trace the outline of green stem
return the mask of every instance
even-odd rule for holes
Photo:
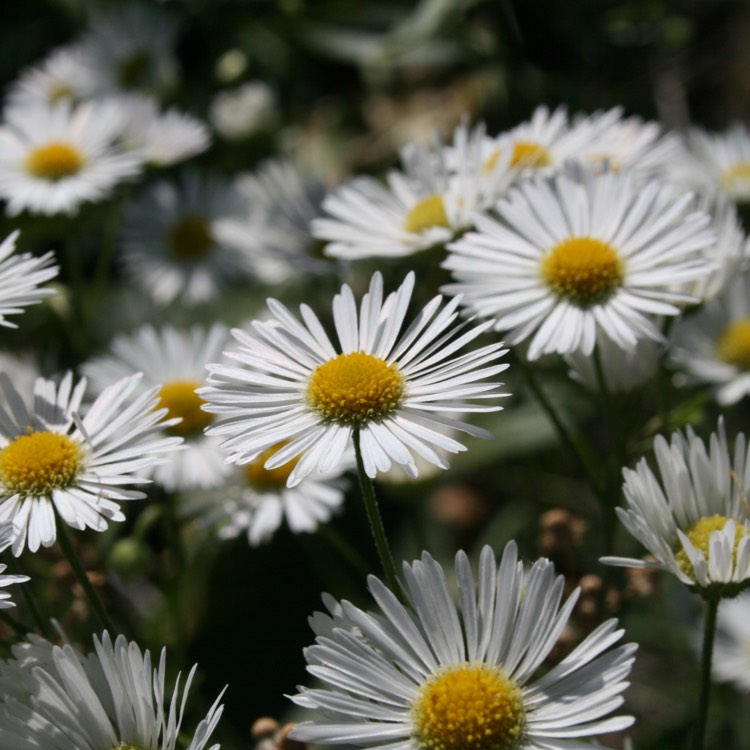
[[[75,551],[65,528],[64,522],[58,516],[57,521],[57,539],[60,547],[71,566],[76,577],[83,588],[96,615],[104,629],[108,630],[113,636],[117,633],[96,591],[90,581]]]
[[[592,470],[586,457],[551,403],[544,392],[528,364],[521,357],[517,357],[516,362],[524,374],[527,383],[536,398],[552,422],[563,444],[576,461],[596,495],[601,498],[605,491],[596,473]]]
[[[721,598],[714,596],[706,600],[706,607],[701,662],[700,696],[697,721],[696,725],[694,746],[695,750],[703,750],[704,746],[711,684],[711,667],[718,609]]]
[[[395,566],[387,540],[372,481],[365,471],[361,450],[359,429],[355,428],[353,432],[353,440],[360,486],[369,524],[384,573],[387,585],[395,595],[401,597],[401,589],[397,579]]]

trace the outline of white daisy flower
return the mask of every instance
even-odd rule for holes
[[[663,339],[650,316],[679,314],[680,306],[695,299],[674,289],[700,277],[712,268],[701,254],[715,242],[708,214],[692,209],[692,194],[676,194],[671,188],[654,181],[639,187],[631,173],[596,173],[571,167],[555,177],[525,180],[495,205],[495,216],[476,215],[476,229],[448,246],[449,256],[443,265],[451,271],[456,282],[443,288],[450,294],[465,294],[465,307],[482,317],[497,317],[495,329],[508,332],[510,344],[530,338],[529,360],[548,353],[592,352],[597,339],[606,335],[622,348],[633,348],[639,338]]]
[[[127,150],[135,151],[147,164],[157,167],[166,167],[187,159],[205,151],[210,146],[211,138],[207,126],[196,118],[173,108],[161,112],[157,104],[153,99],[143,95],[132,94],[119,96],[111,100],[122,109],[122,128],[117,141]]]
[[[677,172],[681,178],[693,183],[697,187],[712,192],[718,189],[734,202],[741,203],[750,201],[750,132],[745,125],[737,122],[732,124],[724,133],[711,133],[698,128],[693,128],[688,132],[685,143],[694,160]]]
[[[303,742],[398,750],[496,750],[602,748],[598,743],[585,744],[579,739],[624,729],[634,723],[631,716],[610,716],[621,704],[637,646],[633,643],[611,648],[623,635],[614,618],[602,624],[555,667],[541,668],[567,623],[578,596],[578,588],[563,602],[564,580],[549,561],[541,558],[528,569],[518,560],[515,542],[506,545],[499,567],[489,545],[481,551],[477,585],[464,552],[457,553],[455,566],[459,606],[453,602],[452,589],[441,566],[425,551],[419,561],[402,566],[406,606],[375,576],[367,580],[379,612],[366,612],[344,600],[332,618],[319,613],[310,621],[318,636],[315,644],[305,650],[309,672],[323,683],[323,688],[303,689],[291,699],[300,706],[320,712],[323,718],[298,724],[289,736]]]
[[[195,391],[206,383],[206,363],[216,361],[228,343],[229,333],[222,324],[214,324],[209,330],[196,326],[187,331],[180,331],[167,325],[158,330],[147,324],[129,335],[117,335],[111,345],[111,354],[99,357],[83,365],[82,372],[89,379],[93,391],[98,393],[123,378],[136,372],[143,373],[138,392],[158,386],[159,406],[167,409],[167,418],[180,420],[165,429],[166,434],[179,436],[184,439],[183,449],[174,455],[171,461],[156,465],[148,475],[168,491],[215,487],[223,483],[230,469],[224,461],[225,455],[218,438],[206,436],[203,431],[213,420],[212,415],[200,409],[204,402]]]
[[[0,589],[18,583],[23,583],[31,579],[25,575],[5,575],[3,574],[7,567],[5,564],[0,564]],[[0,524],[0,551],[6,548],[12,544],[13,538],[16,533],[12,523]],[[11,595],[3,591],[0,591],[0,609],[14,608],[15,604],[10,599]]]
[[[113,643],[106,630],[101,637],[93,636],[94,652],[85,657],[67,643],[61,647],[35,637],[31,655],[14,646],[14,658],[6,661],[0,675],[0,684],[9,689],[10,694],[4,689],[0,698],[0,745],[17,750],[58,750],[62,747],[74,747],[78,750],[146,750],[152,748],[198,750],[205,748],[223,712],[220,694],[196,728],[188,744],[182,724],[188,694],[197,666],[193,666],[181,687],[179,673],[169,697],[166,674],[166,649],[162,649],[157,667],[152,666],[151,655],[120,635]],[[206,750],[219,750],[219,745],[215,744]],[[16,664],[19,656],[25,662]]]
[[[55,294],[55,290],[51,288],[43,288],[39,286],[58,275],[59,267],[53,264],[54,254],[50,252],[38,257],[26,253],[14,255],[15,245],[19,232],[14,230],[0,245],[0,326],[17,327],[15,323],[6,320],[6,316],[22,312],[22,308],[39,302]]]
[[[680,320],[675,327],[670,338],[669,360],[683,375],[685,384],[711,384],[717,401],[722,407],[735,404],[750,393],[750,271],[746,271],[735,279],[723,293],[711,300],[698,310]]]
[[[282,442],[269,448],[245,465],[233,468],[234,473],[218,492],[207,493],[188,499],[185,504],[188,514],[199,514],[205,524],[216,525],[218,536],[223,539],[230,539],[244,534],[252,547],[268,542],[284,521],[293,533],[312,533],[322,524],[326,523],[344,502],[346,485],[340,478],[341,473],[353,464],[353,458],[344,462],[325,475],[308,475],[295,487],[286,487],[288,478],[300,457],[274,469],[263,468],[265,463],[287,443]]]
[[[7,106],[12,107],[35,105],[53,105],[65,99],[75,103],[88,99],[94,93],[96,77],[80,45],[74,44],[55,49],[39,64],[25,69],[11,85],[6,96]]]
[[[166,410],[158,408],[157,387],[133,399],[141,377],[137,375],[123,379],[104,390],[83,415],[79,410],[87,382],[83,378],[74,386],[72,375],[68,372],[58,384],[40,377],[36,382],[33,407],[28,409],[7,376],[0,372],[0,384],[5,402],[0,407],[0,523],[12,522],[15,526],[12,551],[18,557],[26,547],[33,553],[41,546],[49,547],[55,542],[57,518],[80,531],[87,527],[100,532],[107,528],[107,520],[120,521],[125,519],[118,502],[142,498],[144,493],[122,487],[146,482],[140,472],[161,460],[163,454],[178,447],[182,440],[178,437],[163,437],[160,431],[171,423],[163,420]]]
[[[247,216],[240,220],[230,218],[221,220],[219,230],[222,237],[236,246],[243,247],[256,258],[254,266],[256,275],[266,283],[277,284],[303,272],[321,272],[329,268],[331,264],[315,257],[318,244],[310,234],[310,223],[322,214],[321,205],[326,192],[323,183],[306,176],[300,168],[288,161],[274,159],[266,162],[255,172],[238,175],[237,188],[247,200],[247,215],[254,216],[252,231],[248,231]]]
[[[309,306],[301,305],[302,325],[279,301],[267,300],[274,319],[253,322],[254,333],[233,330],[239,349],[226,355],[240,366],[209,364],[209,387],[198,391],[208,403],[204,409],[227,416],[207,430],[212,434],[232,435],[224,444],[231,462],[246,463],[280,441],[291,441],[264,464],[272,470],[303,454],[287,480],[291,488],[316,469],[325,473],[337,466],[358,435],[367,476],[388,470],[394,461],[416,474],[414,453],[443,468],[448,466],[434,448],[438,446],[455,454],[466,447],[445,434],[448,426],[479,437],[490,437],[489,433],[457,419],[448,419],[438,412],[480,412],[500,410],[500,406],[475,404],[472,400],[498,399],[497,383],[483,381],[508,367],[495,361],[506,352],[497,342],[463,354],[455,354],[489,327],[490,322],[465,330],[465,325],[450,327],[457,317],[458,298],[450,301],[440,312],[441,296],[430,301],[404,333],[400,334],[416,278],[411,272],[398,290],[383,300],[382,276],[376,272],[358,311],[351,288],[345,284],[333,301],[333,317],[341,348],[335,348]]]
[[[0,198],[5,199],[7,213],[13,215],[25,210],[41,214],[75,213],[82,202],[105,200],[117,184],[137,174],[141,167],[141,158],[133,153],[126,153],[112,144],[122,125],[119,109],[110,104],[89,102],[71,106],[67,101],[50,106],[40,104],[12,108],[6,112],[6,122],[0,129]]]
[[[314,237],[327,241],[325,253],[330,256],[351,259],[367,257],[402,257],[447,242],[471,225],[474,212],[486,209],[515,177],[505,156],[488,164],[483,128],[477,128],[470,133],[465,125],[456,131],[453,146],[449,150],[439,144],[431,150],[422,144],[411,144],[401,151],[402,170],[391,170],[386,177],[386,185],[371,177],[359,177],[341,186],[324,200],[323,207],[329,217],[315,219],[311,224]]]
[[[624,482],[623,490],[628,507],[616,511],[624,526],[656,558],[655,562],[619,557],[602,558],[603,563],[625,567],[662,569],[673,573],[682,582],[701,591],[707,590],[725,596],[733,596],[750,583],[750,509],[747,498],[750,491],[750,454],[744,434],[738,435],[732,460],[722,419],[716,433],[711,434],[707,446],[690,428],[684,433],[674,432],[670,442],[658,435],[653,443],[658,474],[651,469],[645,458],[638,462],[635,470],[623,469]]]
[[[211,102],[209,109],[209,118],[216,132],[223,138],[230,141],[240,141],[261,132],[269,130],[278,124],[279,116],[278,100],[272,88],[262,81],[245,82],[238,87],[218,92]]]
[[[734,599],[722,603],[718,610],[717,619],[717,627],[712,660],[712,674],[714,681],[731,683],[743,692],[750,692],[750,596],[743,594]]]
[[[155,182],[126,206],[120,230],[122,261],[127,273],[161,306],[177,300],[184,305],[194,305],[214,299],[225,284],[247,276],[252,270],[252,262],[246,251],[223,239],[218,229],[218,222],[232,217],[247,226],[246,202],[231,180],[202,174],[191,170],[182,174],[177,182],[163,180]]]
[[[178,29],[178,21],[173,13],[152,3],[140,2],[131,2],[117,6],[111,6],[105,11],[100,10],[92,20],[90,28],[82,37],[81,43],[91,69],[96,75],[96,96],[102,96],[137,90],[155,96],[164,96],[174,89],[179,77],[179,70],[174,51]]]

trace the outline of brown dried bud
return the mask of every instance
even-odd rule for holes
[[[276,736],[277,742],[277,746],[279,750],[306,750],[306,744],[288,737],[289,733],[294,727],[294,723],[288,723],[280,728]]]
[[[627,583],[623,594],[626,598],[630,598],[638,596],[646,597],[653,596],[659,593],[661,589],[661,570],[652,568],[627,568],[626,574]],[[649,562],[655,562],[655,557],[648,555],[642,559]]]
[[[259,717],[253,724],[251,728],[251,735],[253,739],[257,741],[273,736],[279,727],[279,722],[270,717]]]
[[[580,545],[587,526],[585,521],[573,517],[568,511],[561,509],[553,509],[546,512],[540,517],[539,524],[540,531],[538,539],[539,552],[543,556],[552,557],[567,553]]]
[[[429,509],[432,515],[439,521],[446,524],[462,528],[469,529],[476,527],[485,519],[488,510],[486,505],[478,494],[467,485],[453,484],[438,488],[429,498]]]

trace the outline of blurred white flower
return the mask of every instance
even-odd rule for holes
[[[272,128],[278,120],[278,107],[275,94],[267,84],[259,81],[246,83],[234,89],[221,91],[217,93],[210,105],[209,118],[212,125],[218,134],[226,140],[241,140]]]

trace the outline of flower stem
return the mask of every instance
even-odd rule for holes
[[[721,598],[714,596],[706,599],[706,607],[701,662],[700,697],[697,720],[694,738],[694,750],[703,750],[704,746],[711,682],[711,665],[718,609]]]
[[[75,575],[82,587],[101,625],[113,635],[117,633],[96,591],[90,581],[75,551],[65,528],[65,523],[57,517],[57,540]]]
[[[374,542],[378,553],[388,587],[400,598],[401,590],[396,574],[395,564],[388,544],[372,481],[365,471],[361,450],[359,429],[353,429],[353,440],[360,486],[366,512]]]

